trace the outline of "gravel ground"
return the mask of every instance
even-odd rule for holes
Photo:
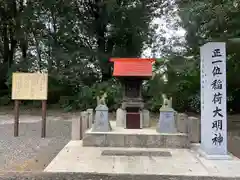
[[[76,116],[68,118],[62,119],[62,117],[53,116],[47,118],[47,137],[43,139],[41,136],[41,123],[40,118],[42,117],[36,116],[26,115],[20,118],[20,122],[22,121],[19,126],[19,137],[13,137],[13,125],[12,123],[13,119],[6,115],[1,115],[0,118],[0,171],[40,171],[44,169],[63,147],[69,142],[71,133],[71,118],[77,118]]]

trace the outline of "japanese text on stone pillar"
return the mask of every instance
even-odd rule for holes
[[[221,50],[219,49],[214,49],[212,53],[212,64],[211,62],[212,68],[212,79],[211,88],[213,92],[212,99],[213,106],[212,113],[212,128],[213,132],[212,141],[213,145],[220,146],[221,146],[224,137],[222,134],[223,127],[223,123],[224,113],[222,113],[223,108],[225,108],[222,106],[223,88],[223,74],[221,70],[221,67],[223,67],[222,63],[223,63]]]

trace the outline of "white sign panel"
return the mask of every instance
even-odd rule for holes
[[[200,51],[201,55],[201,147],[204,152],[208,155],[227,155],[227,120],[226,97],[226,48],[224,43],[210,42],[201,47]]]

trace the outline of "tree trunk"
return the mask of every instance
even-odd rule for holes
[[[41,72],[43,68],[42,65],[41,50],[39,45],[39,41],[38,41],[36,33],[35,33],[33,29],[32,34],[33,32],[33,37],[35,42],[36,52],[37,50],[38,63],[40,72]]]
[[[57,56],[59,49],[57,36],[58,29],[57,28],[57,20],[55,12],[55,8],[53,6],[50,11],[51,11],[52,23],[53,29],[53,33],[51,33],[53,40],[53,44],[52,49],[53,55],[55,58],[56,67],[56,71],[59,72],[61,68],[61,60],[59,56]]]
[[[106,73],[103,73],[102,80],[102,81],[106,81],[112,78],[112,65],[109,61],[112,55],[112,53],[114,45],[114,40],[111,38],[109,38],[107,42],[106,53],[107,58],[105,62],[106,62],[106,65],[104,66],[106,71]],[[105,72],[104,70],[103,72]]]
[[[4,65],[5,63],[8,64],[8,61],[9,57],[8,59],[9,51],[9,45],[8,32],[7,26],[8,28],[8,26],[5,22],[3,30],[4,48],[4,52],[3,59],[4,57],[3,61]]]
[[[3,41],[4,45],[3,43],[4,48],[3,57],[3,63],[1,68],[1,72],[2,76],[0,78],[0,89],[3,90],[7,89],[7,87],[5,83],[6,82],[7,72],[9,61],[8,62],[9,58],[9,44],[7,23],[4,23],[3,26],[4,26],[3,29]]]
[[[108,23],[106,19],[108,15],[107,14],[106,5],[100,3],[102,3],[101,1],[97,1],[96,3],[95,10],[93,6],[92,8],[94,13],[96,25],[96,30],[98,49],[98,59],[100,66],[102,74],[102,81],[106,81],[110,79],[111,77],[111,65],[109,61],[109,55],[112,51],[113,47],[113,43],[112,46],[109,40],[108,42],[107,39],[105,36],[105,35],[107,32],[107,23]],[[107,42],[109,44],[106,46]]]
[[[7,80],[8,76],[8,70],[12,67],[14,55],[14,52],[17,45],[17,42],[15,38],[15,25],[10,21],[11,17],[12,19],[16,18],[16,1],[12,1],[10,4],[10,10],[6,9],[3,10],[5,10],[4,14],[9,14],[10,17],[3,17],[3,41],[4,45],[3,60],[3,68],[1,71],[2,77],[1,75],[0,82],[0,89],[5,90],[8,88],[6,84],[5,84]],[[10,43],[10,48],[9,46]]]

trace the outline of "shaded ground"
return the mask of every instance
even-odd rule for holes
[[[57,154],[65,145],[69,142],[71,133],[71,119],[80,117],[75,114],[62,114],[58,112],[50,114],[47,118],[47,137],[43,139],[41,137],[41,116],[31,115],[26,115],[26,113],[21,113],[20,119],[19,134],[17,138],[13,137],[13,116],[5,113],[0,113],[0,170],[23,171],[32,170],[42,170]]]
[[[51,161],[64,146],[69,142],[71,134],[71,120],[74,119],[79,118],[79,113],[65,113],[57,111],[48,111],[47,122],[47,138],[43,139],[41,137],[41,114],[40,110],[21,110],[20,120],[19,137],[15,138],[13,136],[13,118],[11,109],[0,109],[0,171],[42,171]],[[236,156],[240,157],[240,115],[228,116],[228,132],[229,130],[228,145],[229,151],[233,153]],[[151,117],[152,121],[157,121],[159,115],[154,113]],[[110,119],[114,119],[114,114],[110,114]]]

